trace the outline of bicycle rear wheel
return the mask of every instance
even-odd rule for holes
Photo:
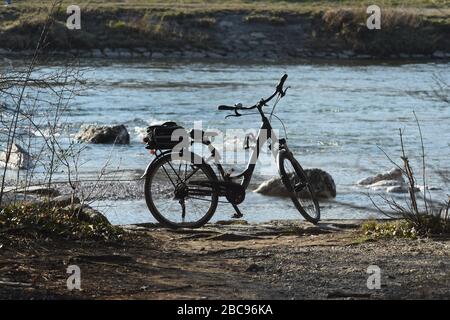
[[[144,186],[144,190],[146,202],[149,209],[152,214],[163,226],[175,229],[178,228],[197,228],[202,226],[208,222],[213,215],[217,207],[218,201],[218,194],[214,187],[217,177],[212,168],[207,163],[195,164],[191,161],[172,158],[172,154],[167,154],[154,162],[150,168],[146,176]],[[187,159],[194,159],[193,154],[190,153],[191,157],[187,157]]]
[[[293,156],[291,152],[283,152],[280,156],[279,168],[282,181],[287,189],[294,204],[297,209],[307,221],[316,224],[320,219],[320,207],[308,178],[300,164]]]

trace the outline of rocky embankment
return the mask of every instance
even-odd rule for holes
[[[62,12],[54,15],[54,22],[49,29],[45,50],[53,54],[100,58],[137,58],[158,59],[165,58],[188,59],[218,59],[243,60],[316,58],[333,59],[356,59],[385,58],[394,59],[423,58],[450,59],[450,29],[448,9],[436,10],[426,9],[422,10],[392,9],[383,11],[381,30],[369,30],[366,25],[367,14],[362,8],[346,9],[333,8],[309,12],[248,10],[232,10],[196,12],[173,12],[161,10],[138,10],[130,9],[100,10],[92,9],[83,11],[81,30],[68,30],[65,24],[66,14]],[[3,23],[0,27],[0,56],[14,53],[31,54],[38,40],[43,21],[36,18],[33,11],[23,12],[12,7],[0,13]]]

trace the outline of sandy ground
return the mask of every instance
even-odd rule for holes
[[[450,299],[450,239],[388,240],[367,241],[360,232],[360,221],[325,221],[318,226],[292,221],[278,221],[262,224],[230,224],[226,223],[210,225],[202,229],[170,231],[150,225],[126,226],[130,233],[122,243],[76,242],[54,239],[37,239],[19,232],[0,235],[0,298],[39,299],[71,298],[82,299],[392,299],[410,299],[415,298]],[[70,265],[79,265],[81,272],[81,290],[68,291],[66,284],[67,278],[66,268]],[[367,289],[368,270],[369,265],[378,265],[381,270],[381,289]]]

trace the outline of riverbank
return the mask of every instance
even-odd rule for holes
[[[152,224],[127,226],[128,234],[119,242],[66,241],[55,238],[35,238],[19,231],[11,234],[2,234],[0,241],[0,267],[2,274],[0,281],[0,299],[35,299],[206,299],[449,299],[450,242],[448,238],[411,240],[405,239],[383,240],[370,240],[362,234],[360,227],[362,221],[350,220],[325,221],[317,226],[293,221],[274,221],[262,224],[230,224],[225,222],[209,225],[202,229],[173,231],[156,228]],[[66,287],[66,267],[75,264],[81,268],[81,290],[68,291]],[[381,290],[369,290],[366,285],[368,275],[366,271],[369,265],[378,265],[381,269]]]
[[[398,7],[389,3],[382,7],[381,30],[369,30],[366,26],[366,8],[356,1],[349,1],[339,5],[332,1],[321,1],[317,4],[270,2],[248,2],[232,1],[228,4],[195,2],[162,4],[154,1],[135,1],[122,4],[81,3],[81,30],[68,30],[65,24],[67,17],[64,5],[52,15],[52,21],[44,48],[49,54],[101,58],[140,58],[153,59],[172,58],[176,59],[275,60],[279,59],[290,60],[309,58],[330,59],[423,59],[450,59],[450,8],[420,1],[411,2],[410,7]],[[0,55],[25,55],[32,54],[40,35],[40,31],[46,20],[49,4],[45,1],[39,4],[18,4],[0,9],[0,32],[1,44]]]

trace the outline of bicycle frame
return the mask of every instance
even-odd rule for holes
[[[278,139],[270,123],[262,109],[271,100],[276,96],[283,97],[289,87],[283,90],[283,85],[287,77],[286,73],[281,79],[279,84],[277,85],[276,90],[269,98],[260,100],[262,101],[251,107],[247,107],[243,108],[242,105],[233,107],[225,106],[219,106],[219,110],[234,110],[236,115],[239,116],[238,110],[246,110],[257,109],[261,115],[262,123],[257,136],[256,145],[252,152],[250,159],[245,170],[239,174],[235,175],[231,175],[231,173],[226,173],[223,167],[219,161],[216,161],[216,150],[205,136],[204,132],[201,133],[201,140],[195,138],[196,134],[192,130],[191,135],[192,139],[191,144],[198,142],[207,145],[215,164],[219,171],[221,176],[224,181],[230,181],[243,178],[241,185],[245,190],[249,186],[253,173],[263,145],[270,139],[272,143],[271,148],[272,153],[277,160],[279,150],[288,150],[285,139]],[[141,177],[145,177],[153,162],[158,158],[168,152],[180,153],[181,157],[186,146],[185,144],[178,149],[162,152],[160,155],[156,154],[156,158],[148,165],[143,176]]]
[[[279,150],[287,148],[284,139],[278,140],[269,120],[268,120],[261,107],[257,107],[262,119],[262,123],[257,135],[255,147],[253,149],[245,170],[238,174],[234,175],[225,172],[220,162],[214,162],[219,171],[222,177],[226,181],[230,181],[243,178],[241,184],[246,190],[249,185],[258,159],[263,146],[266,142],[270,139],[272,143],[271,148],[272,153],[276,160]],[[214,147],[210,148],[213,160],[215,159],[214,155],[216,151]]]

